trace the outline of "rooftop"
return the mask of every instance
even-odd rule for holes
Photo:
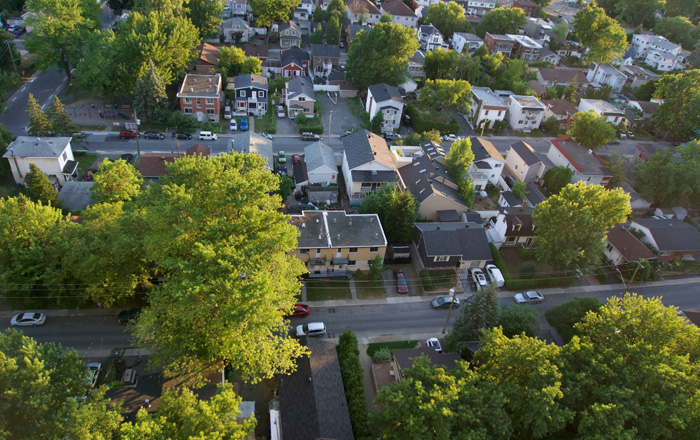
[[[487,237],[485,230],[481,224],[469,223],[416,223],[415,227],[419,229],[422,233],[421,239],[424,244],[427,257],[438,256],[461,256],[462,260],[466,261],[475,260],[481,260],[490,261],[492,257]]]
[[[374,214],[348,214],[343,211],[322,211],[302,211],[302,215],[292,215],[290,223],[297,227],[300,233],[298,241],[298,248],[332,248],[355,247],[381,247],[386,246],[387,242],[378,215]]]
[[[585,98],[580,101],[579,107],[584,103],[585,103],[597,110],[600,114],[623,114],[622,110],[612,104],[602,100],[596,99],[585,99]]]
[[[564,116],[572,116],[578,112],[576,105],[565,99],[552,99],[548,100],[543,100],[542,103],[553,113],[557,115]]]
[[[502,161],[505,161],[504,157],[501,154],[491,142],[485,139],[478,137],[471,137],[472,150],[474,154],[474,161],[481,161],[486,159],[491,158]]]
[[[520,158],[529,166],[533,165],[541,161],[535,153],[532,147],[528,144],[522,141],[519,141],[511,145],[511,147]]]
[[[312,44],[312,56],[317,57],[323,57],[338,58],[340,55],[340,50],[337,45],[319,44]]]
[[[635,223],[641,226],[648,228],[656,243],[659,251],[687,251],[700,250],[700,231],[695,227],[682,221],[675,219],[635,219],[632,223],[633,227]]]
[[[523,212],[505,214],[505,219],[507,226],[505,234],[506,237],[515,236],[520,237],[522,236],[529,237],[534,235],[534,223],[530,212],[523,211]]]
[[[486,32],[485,37],[488,36],[497,41],[514,43],[514,42],[508,35],[498,34],[492,34],[488,32]]]
[[[212,75],[192,74],[187,74],[184,79],[180,89],[177,94],[177,97],[201,97],[218,98],[221,90],[221,75],[217,73]]]
[[[249,131],[236,133],[231,139],[231,143],[228,148],[240,153],[255,153],[260,155],[265,160],[267,169],[272,170],[273,166],[273,150],[272,141],[264,137],[257,133]]]
[[[382,4],[380,9],[387,12],[393,16],[416,17],[415,12],[410,9],[403,1],[397,1],[389,1]]]
[[[310,61],[310,56],[308,52],[298,47],[293,47],[283,52],[281,56],[281,66],[283,67],[293,63],[301,67],[303,65],[303,61]]]
[[[307,171],[313,171],[325,166],[337,171],[337,167],[334,153],[332,148],[328,146],[322,141],[318,141],[309,145],[304,148],[305,160],[307,168]]]
[[[584,70],[567,69],[545,68],[537,68],[538,71],[543,80],[548,82],[553,81],[557,83],[566,84],[570,83],[573,78],[576,78],[577,84],[588,84],[588,81],[586,77],[588,71]]]
[[[199,55],[198,59],[200,63],[205,63],[213,66],[217,66],[220,51],[219,47],[213,45],[206,42],[196,47],[199,51]]]
[[[269,45],[257,45],[249,43],[244,43],[241,47],[247,57],[253,56],[265,60],[269,57]]]
[[[611,229],[607,231],[607,239],[614,248],[628,261],[633,261],[641,258],[652,259],[656,258],[655,254],[645,245],[631,233],[625,225],[617,224]]]
[[[392,353],[396,362],[401,370],[411,369],[412,364],[412,360],[423,355],[427,356],[430,360],[432,365],[439,365],[445,367],[446,370],[453,370],[456,366],[457,362],[461,360],[460,354],[454,353],[437,353],[433,347],[421,347],[420,348],[406,349],[393,349]]]
[[[235,89],[253,87],[268,90],[268,78],[260,75],[250,74],[245,74],[234,77]]]
[[[71,137],[39,137],[19,136],[7,146],[7,152],[2,156],[6,158],[14,156],[21,158],[56,158],[60,157],[65,149],[70,146]]]
[[[510,98],[512,102],[516,102],[520,107],[532,109],[543,110],[545,109],[544,105],[535,97],[527,95],[512,95]]]
[[[174,162],[176,158],[184,157],[184,153],[142,153],[139,157],[138,165],[139,171],[144,178],[158,178],[167,174],[166,164]]]
[[[564,135],[551,140],[551,142],[571,164],[578,172],[585,175],[612,176],[612,174],[603,160],[593,151],[588,149],[579,143],[575,141],[568,135]]]
[[[433,194],[438,194],[451,200],[456,203],[464,206],[464,210],[468,209],[465,203],[459,199],[456,188],[457,186],[447,174],[444,165],[436,161],[432,161],[428,155],[415,156],[411,164],[404,166],[399,169],[400,176],[406,187],[420,204]]]
[[[91,189],[93,182],[71,181],[66,181],[58,194],[58,198],[61,200],[63,208],[71,212],[83,211],[86,207],[96,203],[96,201],[92,196]]]
[[[526,35],[511,34],[507,34],[508,37],[522,46],[529,48],[542,49],[542,45],[534,41],[533,39]]]
[[[458,32],[456,32],[452,35],[457,36],[458,36],[466,40],[466,41],[483,42],[483,39],[472,33]]]
[[[357,167],[371,162],[376,161],[390,168],[396,169],[396,163],[394,157],[383,138],[366,130],[360,130],[342,139],[344,152],[351,170]]]
[[[385,83],[380,83],[369,86],[369,91],[378,103],[386,101],[393,100],[403,103],[402,97],[398,87],[392,86]]]
[[[621,72],[613,66],[609,64],[600,64],[592,63],[588,70],[595,70],[597,65],[598,71],[602,71],[606,74],[624,78],[626,78],[625,74]]]
[[[347,8],[353,13],[357,14],[361,14],[365,11],[371,15],[379,15],[381,14],[378,8],[373,3],[368,0],[348,0],[346,3]]]
[[[488,87],[472,87],[472,93],[479,101],[483,102],[485,106],[494,107],[499,107],[504,109],[508,109],[506,103],[499,97]]]
[[[292,79],[286,84],[287,92],[287,99],[291,100],[295,99],[300,95],[304,95],[310,99],[315,101],[315,96],[313,88],[313,84],[311,78],[304,76],[297,76]]]

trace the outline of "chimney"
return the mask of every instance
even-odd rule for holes
[[[193,87],[190,87],[190,91],[193,92]]]
[[[375,235],[375,239],[376,239],[380,238],[378,237],[378,233],[373,234]]]
[[[318,237],[319,240],[322,240],[322,234],[319,234]]]
[[[374,219],[374,217],[370,217],[370,223],[373,223]]]
[[[523,212],[526,205],[526,201],[523,201],[520,208],[521,212],[522,210]]]
[[[213,78],[209,77],[208,78],[208,82],[211,82],[211,79]]]

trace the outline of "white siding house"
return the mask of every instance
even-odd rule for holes
[[[392,132],[399,128],[404,106],[404,102],[398,88],[384,83],[372,85],[368,89],[368,94],[366,104],[366,110],[371,120],[380,110],[383,114],[384,122],[382,128],[382,132],[387,133]]]
[[[545,107],[537,98],[525,95],[511,95],[508,104],[509,125],[515,130],[520,130],[529,131],[539,127],[544,117]]]
[[[74,158],[70,143],[71,137],[49,137],[43,138],[23,136],[19,136],[16,140],[10,143],[3,157],[8,160],[15,183],[23,184],[30,169],[30,164],[34,163],[38,167],[47,175],[53,185],[60,187],[67,181],[72,180],[76,176],[78,162]]]

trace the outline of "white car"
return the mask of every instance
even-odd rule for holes
[[[224,119],[228,120],[232,118],[232,114],[230,106],[226,106],[224,112],[224,116],[223,114]]]
[[[482,270],[478,268],[475,268],[471,271],[472,275],[472,279],[475,285],[477,290],[480,290],[485,287],[488,283],[486,278]]]
[[[230,132],[236,132],[238,129],[238,125],[236,119],[231,119],[230,122]]]
[[[529,291],[520,293],[514,295],[514,301],[518,304],[522,304],[529,303],[538,304],[542,302],[544,298],[540,292],[536,291]]]
[[[443,135],[443,140],[448,141],[455,141],[459,139],[459,137],[454,134]]]
[[[304,324],[296,326],[296,337],[309,336],[323,336],[326,332],[326,325],[322,322],[313,322]]]
[[[279,105],[278,107],[277,105],[277,117],[280,118],[285,118],[286,116],[286,114],[284,106]]]
[[[91,387],[95,387],[101,370],[101,363],[92,362],[87,364],[88,376],[88,382]]]
[[[484,267],[488,275],[491,282],[496,283],[499,288],[504,286],[505,280],[499,268],[493,264],[489,264]]]
[[[209,131],[201,131],[199,134],[199,140],[217,140],[217,134]]]
[[[441,345],[438,339],[439,338],[431,338],[426,341],[426,345],[435,349],[436,352],[441,353],[442,353],[442,350]]]
[[[24,312],[16,315],[12,317],[11,322],[11,326],[39,326],[45,324],[46,317],[43,313],[29,312]]]

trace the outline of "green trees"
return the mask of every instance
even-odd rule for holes
[[[685,17],[693,17],[697,10],[698,6],[698,0],[667,0],[665,4],[666,17],[671,17],[681,15]]]
[[[218,28],[222,23],[222,17],[224,10],[224,2],[217,0],[188,0],[186,10],[191,23],[198,29],[200,38],[205,39],[217,37],[220,33]]]
[[[524,200],[528,192],[527,187],[525,183],[521,181],[515,181],[511,191],[514,196],[521,200]]]
[[[366,88],[370,85],[383,82],[388,84],[397,86],[403,83],[407,76],[408,60],[419,47],[416,31],[412,28],[386,23],[379,23],[368,31],[359,33],[353,40],[348,49],[348,56],[346,68],[347,75],[355,86],[361,88]]]
[[[573,117],[572,127],[567,133],[584,146],[594,150],[606,145],[615,138],[616,132],[615,128],[610,124],[605,116],[599,116],[592,109],[585,112],[578,112]]]
[[[381,134],[384,122],[383,112],[382,111],[378,111],[372,119],[371,118],[370,125],[371,131],[376,134]]]
[[[357,338],[351,330],[347,329],[340,335],[337,350],[339,363],[353,431],[356,437],[362,439],[370,435],[368,427],[368,416],[365,392],[365,386],[363,372],[363,367],[360,360],[360,355]]]
[[[420,90],[418,98],[419,103],[426,106],[432,110],[441,112],[445,118],[448,109],[455,112],[468,113],[471,102],[471,86],[467,81],[459,80],[427,80],[425,84]]]
[[[471,147],[471,142],[469,138],[465,138],[454,142],[451,146],[449,151],[445,158],[447,172],[455,181],[459,181],[468,171],[474,160],[474,154]]]
[[[449,3],[443,2],[432,3],[427,8],[427,13],[425,22],[431,24],[440,31],[440,32],[446,39],[451,38],[454,32],[473,32],[473,28],[466,18],[464,9],[457,2],[451,1]]]
[[[322,44],[324,39],[324,34],[321,23],[319,22],[313,34],[312,34],[310,38],[310,42],[313,44]],[[316,8],[319,10],[322,8]]]
[[[137,113],[143,114],[146,119],[150,121],[155,121],[162,118],[167,109],[167,97],[164,84],[152,60],[149,60],[147,69],[145,73],[137,79],[134,89],[132,104]]]
[[[123,160],[119,160],[114,162],[108,161],[103,161],[98,168],[98,173],[94,176],[94,180],[91,190],[93,196],[99,203],[113,203],[122,201],[125,202],[135,199],[141,191],[143,184],[143,179],[141,175],[135,167]]]
[[[52,131],[52,127],[48,117],[31,93],[28,96],[27,114],[29,118],[28,129],[27,131],[30,136],[46,137],[51,135]]]
[[[483,38],[486,32],[493,34],[504,34],[508,33],[513,34],[517,32],[518,28],[524,27],[527,22],[527,18],[523,10],[519,8],[508,8],[506,9],[498,7],[484,14],[476,29],[476,33],[479,37]]]
[[[80,129],[70,120],[70,118],[65,112],[63,105],[56,95],[54,101],[48,111],[48,113],[44,111],[35,99],[30,93],[28,99],[27,114],[29,118],[28,131],[28,135],[41,137],[58,136],[75,137],[75,133]]]
[[[498,287],[492,283],[484,288],[476,291],[473,295],[470,301],[466,301],[462,307],[454,323],[452,328],[445,337],[446,347],[449,351],[463,353],[466,348],[466,342],[479,340],[481,336],[482,331],[493,328],[498,323],[499,310]]]
[[[653,98],[664,100],[655,116],[655,121],[673,137],[684,139],[695,134],[700,127],[700,70],[692,70],[683,73],[663,75],[656,83],[656,90]]]
[[[546,311],[545,316],[547,320],[556,330],[562,338],[565,343],[569,342],[577,332],[575,329],[575,325],[583,321],[589,311],[596,314],[602,305],[598,299],[589,297],[576,297],[570,301]]]
[[[426,76],[429,80],[442,79],[450,79],[454,78],[453,71],[459,59],[459,55],[453,50],[447,50],[440,48],[429,51],[425,53],[425,66]],[[442,4],[444,3],[436,3],[430,6]]]
[[[564,187],[561,191],[536,207],[533,213],[533,219],[536,226],[535,235],[535,243],[537,247],[537,257],[559,268],[588,267],[597,265],[603,253],[603,242],[606,236],[606,232],[616,224],[624,222],[631,211],[629,195],[619,188],[615,190],[608,190],[599,185],[588,185],[584,182],[580,181],[575,184]]]
[[[643,26],[649,28],[653,27],[657,20],[656,15],[657,11],[663,8],[665,2],[658,0],[618,0],[615,5],[615,11],[620,20],[633,26]]]
[[[684,49],[693,51],[700,37],[700,32],[687,17],[675,16],[677,17],[666,17],[657,22],[654,28],[654,32],[665,37],[672,42],[682,45]]]
[[[337,16],[333,14],[330,18],[326,27],[326,43],[330,45],[338,45],[340,40],[340,24]]]
[[[56,190],[42,170],[33,163],[30,163],[30,170],[26,177],[25,183],[28,189],[28,194],[32,201],[43,204],[45,206],[50,206],[60,208],[61,204]]]
[[[543,177],[544,181],[544,185],[550,193],[557,194],[570,183],[573,176],[573,170],[567,167],[561,166],[555,166],[555,167],[547,171]]]
[[[288,20],[290,16],[300,3],[300,0],[251,0],[251,6],[254,14],[258,17],[256,22],[258,26],[270,27],[275,22],[280,22]]]
[[[358,210],[363,214],[373,213],[378,215],[388,242],[393,244],[408,243],[411,241],[413,234],[413,223],[418,219],[418,205],[413,195],[408,191],[401,192],[396,185],[383,185],[379,191],[371,194],[363,199]]]
[[[574,31],[577,35],[578,41],[590,49],[585,56],[589,62],[605,63],[609,63],[622,56],[628,48],[628,44],[624,30],[616,20],[607,16],[603,8],[598,7],[594,5],[588,5],[578,12],[574,18]]]
[[[502,328],[503,334],[507,337],[513,337],[523,333],[527,336],[532,337],[538,337],[540,329],[540,323],[539,312],[532,306],[526,304],[524,305],[513,305],[505,306],[499,310],[498,325]]]
[[[261,60],[256,57],[246,57],[246,56],[242,49],[234,46],[222,47],[219,53],[219,57],[216,70],[226,77],[233,77],[244,74],[261,74]]]

